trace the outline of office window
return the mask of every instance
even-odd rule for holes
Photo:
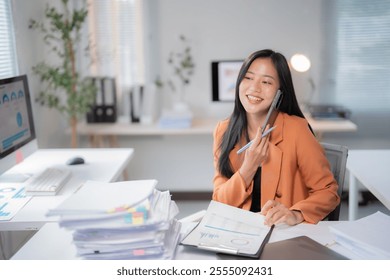
[[[18,72],[16,52],[14,36],[11,5],[11,0],[0,0],[0,78],[4,78],[9,77],[16,76]]]
[[[117,91],[119,99],[130,91],[130,87],[136,84],[143,84],[145,79],[144,62],[143,23],[142,0],[115,0],[111,1],[101,0],[88,0],[89,17],[90,47],[92,61],[91,68],[92,75],[101,76],[116,77]]]
[[[355,111],[388,111],[390,105],[390,1],[386,0],[373,0],[369,1],[361,0],[346,0],[342,1],[325,1],[330,7],[327,22],[334,20],[334,26],[329,29],[331,41],[327,44],[329,56],[333,59],[333,67],[329,67],[327,70],[334,84],[335,93],[334,98],[337,104],[344,105]]]

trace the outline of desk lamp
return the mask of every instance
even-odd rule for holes
[[[293,69],[298,72],[301,73],[307,72],[311,67],[311,63],[308,57],[303,54],[297,53],[292,56],[290,60],[290,63]],[[305,108],[309,102],[315,89],[315,85],[313,79],[309,76],[308,81],[308,82],[310,86],[310,90],[306,97],[304,98],[303,103],[303,110],[307,109]]]

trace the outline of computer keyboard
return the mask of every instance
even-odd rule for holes
[[[30,178],[24,185],[25,189],[26,195],[39,196],[56,195],[59,191],[71,177],[71,170],[66,170],[54,168],[47,168],[42,172]]]

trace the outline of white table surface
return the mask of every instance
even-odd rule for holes
[[[79,123],[77,127],[78,133],[81,135],[98,135],[105,136],[109,135],[136,136],[143,135],[141,136],[150,135],[190,135],[203,134],[207,135],[212,134],[216,126],[220,119],[199,119],[194,119],[191,127],[187,128],[161,128],[157,123],[149,124],[131,123],[129,122],[119,121],[115,123]],[[312,118],[307,114],[306,118],[316,133],[337,132],[352,132],[357,130],[357,125],[348,119],[342,120],[320,120]]]
[[[211,135],[218,121],[217,119],[194,119],[190,128],[162,128],[156,123],[149,124],[133,123],[121,121],[114,123],[79,123],[77,126],[78,133],[81,135],[109,136],[107,135],[122,136],[149,136],[172,135]]]
[[[47,210],[57,206],[76,190],[87,180],[93,180],[105,182],[110,182],[115,181],[119,178],[133,156],[133,149],[121,148],[116,149],[45,149],[39,150],[27,158],[20,164],[16,166],[7,173],[27,173],[34,174],[48,167],[52,167],[69,169],[73,172],[71,178],[56,196],[35,196],[9,221],[0,221],[0,231],[23,230],[36,230],[43,226],[46,222],[56,221],[58,217],[46,217]],[[72,166],[66,165],[66,160],[79,155],[85,159],[85,164]]]
[[[319,133],[334,132],[350,132],[357,131],[357,125],[351,121],[347,119],[338,120],[326,119],[317,119],[313,118],[307,115],[305,116],[310,125],[312,126],[313,130]]]
[[[81,258],[76,256],[76,248],[72,242],[72,235],[71,231],[59,227],[56,222],[46,224],[10,259],[15,260],[76,260]],[[273,242],[303,235],[309,236],[309,237],[339,253],[351,259],[356,259],[360,258],[350,251],[334,242],[333,237],[329,230],[329,225],[335,224],[340,222],[321,222],[317,225],[305,224],[294,226],[281,225],[275,228],[271,236],[270,242]],[[176,250],[175,259],[180,260],[217,260],[219,256],[215,253],[181,245],[178,245]],[[183,235],[192,226],[190,223],[184,223],[182,231]]]
[[[348,152],[347,167],[350,173],[349,192],[349,220],[354,220],[357,218],[358,204],[358,190],[356,180],[360,181],[374,196],[390,210],[390,183],[389,179],[390,165],[390,150],[351,150]]]

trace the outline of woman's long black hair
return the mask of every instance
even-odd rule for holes
[[[286,58],[281,54],[269,49],[264,49],[253,53],[244,61],[239,72],[235,90],[235,102],[233,111],[227,129],[222,138],[220,146],[221,153],[218,163],[218,167],[221,174],[229,179],[234,174],[230,163],[229,156],[230,152],[239,141],[242,135],[246,135],[247,141],[249,138],[247,128],[247,121],[246,112],[239,98],[239,87],[249,68],[253,61],[258,58],[270,58],[277,71],[280,84],[280,89],[283,93],[283,98],[278,111],[284,112],[290,115],[295,115],[304,118],[304,116],[298,104],[293,85],[291,73]]]

